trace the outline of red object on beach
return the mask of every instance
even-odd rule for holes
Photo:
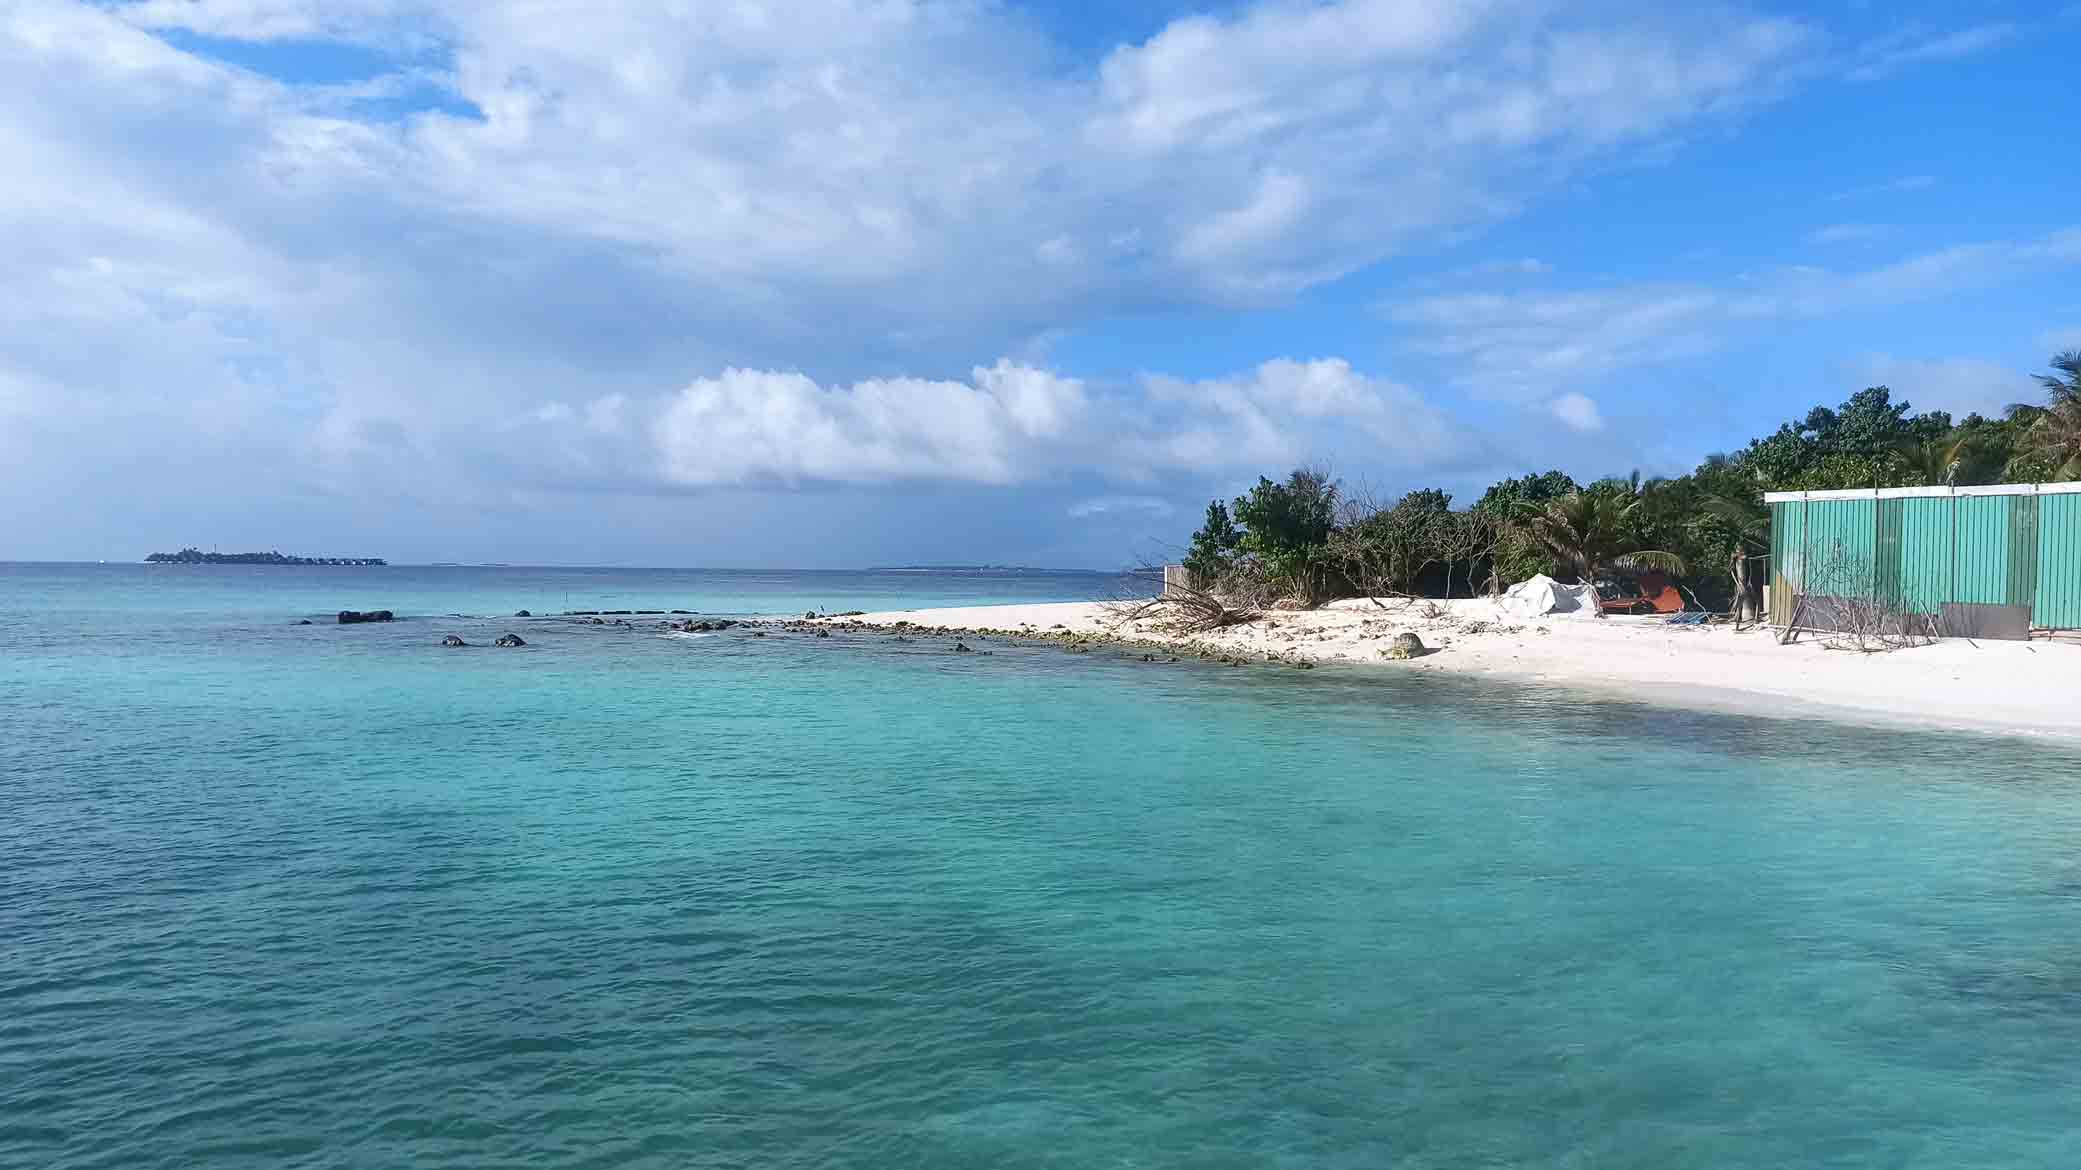
[[[1678,589],[1666,576],[1655,573],[1645,573],[1638,576],[1641,596],[1600,600],[1600,609],[1604,612],[1669,614],[1683,611],[1685,603]]]

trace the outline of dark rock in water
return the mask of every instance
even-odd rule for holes
[[[465,647],[469,644],[460,637],[455,635],[447,635],[442,640],[441,645],[445,647]]]
[[[817,612],[813,611],[806,611],[803,615],[803,620],[815,620],[818,616]]]
[[[670,611],[671,614],[678,615],[687,615],[696,613],[698,611],[694,611],[679,609],[675,609]]]
[[[666,611],[651,609],[641,609],[634,611],[636,615],[660,615]]]
[[[621,615],[624,616],[630,615],[631,611],[625,609],[623,610],[599,611],[602,615],[609,616]]]
[[[302,619],[296,624],[303,625],[310,625],[315,624],[309,619]]]
[[[963,642],[957,640],[953,648],[954,652],[961,653],[968,653],[973,652],[972,648],[967,645]]]
[[[828,630],[819,628],[815,632],[815,636],[819,638],[830,638],[830,633]]]
[[[756,638],[763,638],[767,636],[766,632],[762,631],[755,631],[752,636]]]
[[[532,613],[528,609],[523,609],[515,612],[514,616],[523,618],[532,617]]]
[[[528,644],[517,634],[507,633],[498,637],[494,644],[499,647],[523,647]]]
[[[589,624],[596,625],[605,625],[607,624],[604,619],[597,617],[590,618]]]
[[[375,611],[339,611],[337,618],[338,624],[356,624],[378,622],[388,622],[394,620],[394,612],[387,610]]]
[[[846,611],[835,616],[843,618],[864,616],[865,611],[854,610],[852,611]]]

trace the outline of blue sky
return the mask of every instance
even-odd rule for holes
[[[1678,6],[1389,0],[1137,4],[802,0],[796,3],[426,3],[421,0],[11,0],[0,4],[0,256],[13,302],[0,315],[0,558],[121,560],[182,543],[427,560],[769,566],[977,560],[1112,566],[1184,540],[1206,499],[1309,461],[1379,494],[1439,485],[1469,500],[1495,478],[1556,465],[1576,475],[1676,471],[1869,383],[1959,414],[2025,398],[2051,352],[2081,346],[2081,220],[2071,59],[2081,7],[2010,3]]]

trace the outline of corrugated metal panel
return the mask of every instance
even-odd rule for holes
[[[2081,630],[2081,485],[2002,485],[1999,491],[1934,488],[1882,493],[1773,494],[1770,619],[1781,626],[1795,620],[1801,595],[1880,596],[1896,600],[1913,613],[1938,614],[1945,605],[2028,607],[2034,626]]]
[[[2038,545],[2040,502],[2035,495],[2011,498],[2007,550],[2009,563],[2006,584],[2008,605],[2028,611],[2033,607],[2037,587]]]
[[[2011,516],[2016,496],[1973,496],[1956,498],[1958,534],[1955,559],[1956,577],[1951,600],[1977,604],[2007,604],[2009,600],[2010,561],[2009,550]]]
[[[2037,579],[2033,608],[2033,624],[2058,629],[2081,629],[2081,494],[2056,494],[2039,497],[2039,511]]]
[[[1803,564],[1801,556],[1805,530],[1805,504],[1801,502],[1772,502],[1771,507],[1771,587],[1768,601],[1769,619],[1774,625],[1785,626],[1791,623],[1797,585]]]
[[[1809,501],[1801,587],[1806,593],[1836,596],[1869,596],[1875,586],[1874,575],[1877,548],[1878,500],[1847,500]]]
[[[1953,500],[1932,498],[1910,498],[1885,502],[1881,506],[1898,505],[1900,512],[1897,555],[1898,588],[1894,595],[1910,613],[1937,614],[1951,593]]]

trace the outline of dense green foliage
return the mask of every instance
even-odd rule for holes
[[[1228,509],[1219,499],[1208,503],[1205,522],[1193,536],[1191,545],[1183,561],[1184,566],[1200,579],[1215,580],[1230,571],[1240,553],[1242,533],[1233,523]]]
[[[1738,576],[1761,580],[1740,562],[1769,550],[1769,513],[1761,501],[1764,491],[2033,482],[2081,478],[2081,351],[2053,357],[2053,373],[2039,376],[2047,402],[2011,406],[1997,419],[1974,413],[1956,422],[1944,411],[1915,412],[1883,385],[1861,390],[1834,408],[1818,406],[1731,454],[1711,454],[1690,473],[1673,478],[1611,477],[1584,486],[1559,470],[1501,480],[1466,511],[1452,511],[1450,495],[1436,489],[1413,491],[1388,508],[1346,507],[1339,517],[1339,485],[1317,470],[1294,471],[1283,483],[1265,479],[1227,508],[1213,501],[1185,563],[1209,579],[1247,570],[1310,602],[1335,592],[1452,594],[1454,583],[1503,585],[1541,573],[1572,579],[1610,578],[1651,568],[1680,574],[1692,589],[1716,602],[1727,599]]]
[[[1234,520],[1244,528],[1237,545],[1240,554],[1258,566],[1266,579],[1276,582],[1293,595],[1312,601],[1320,600],[1329,586],[1327,544],[1335,525],[1339,487],[1326,473],[1311,469],[1296,469],[1281,483],[1260,477],[1258,484],[1231,504]]]

